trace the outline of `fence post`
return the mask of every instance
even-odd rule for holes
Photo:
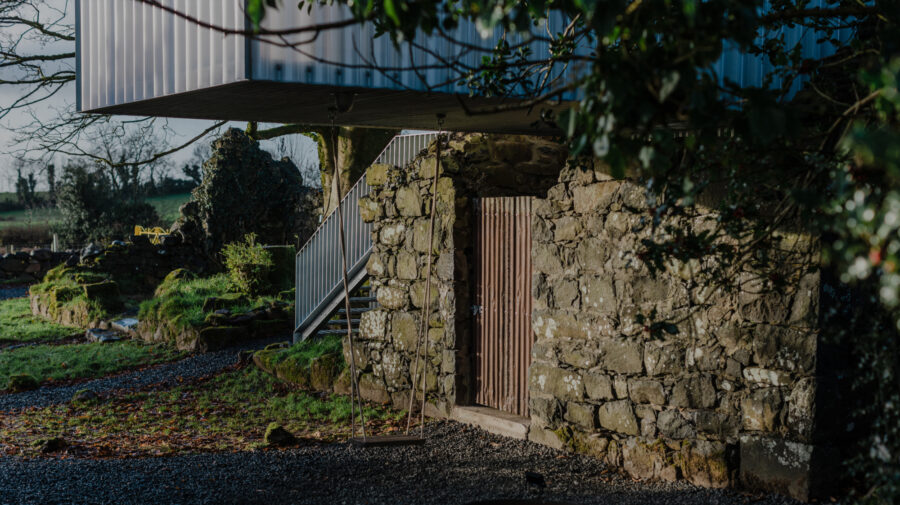
[[[59,250],[58,235],[54,232],[52,239],[51,251],[54,252],[58,252]]]

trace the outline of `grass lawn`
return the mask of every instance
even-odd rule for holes
[[[33,316],[30,309],[29,301],[26,297],[0,301],[0,345],[18,342],[27,342],[59,340],[81,332],[78,328],[69,327],[56,324],[39,317]],[[5,382],[0,382],[0,386],[5,386]]]
[[[16,227],[26,227],[37,225],[47,225],[59,221],[60,216],[59,211],[55,208],[41,208],[42,209],[8,211],[6,212],[0,212],[0,229]]]
[[[111,374],[125,369],[172,361],[185,355],[181,352],[161,345],[150,345],[134,341],[123,341],[114,343],[93,343],[58,345],[37,345],[0,352],[0,387],[5,389],[12,375],[25,374],[30,376],[40,383],[64,380],[99,377]]]
[[[45,408],[37,408],[10,414],[0,413],[0,455],[39,456],[38,441],[60,436],[70,445],[69,454],[86,457],[118,457],[153,456],[195,452],[233,452],[262,448],[265,429],[270,422],[277,422],[301,440],[327,442],[343,440],[349,435],[350,398],[334,395],[318,395],[298,390],[252,367],[230,370],[209,379],[170,390],[128,394]],[[385,434],[399,431],[405,424],[405,414],[379,407],[366,406],[368,434]]]
[[[165,227],[169,226],[180,216],[179,209],[183,204],[190,200],[191,193],[185,193],[179,194],[148,198],[147,201],[155,208]]]
[[[26,227],[38,225],[51,225],[56,223],[61,219],[57,208],[43,208],[45,209],[24,210],[4,212],[0,212],[0,229],[15,227]],[[190,199],[191,193],[178,194],[147,198],[147,202],[154,206],[165,227],[171,225],[179,215],[179,207]],[[146,225],[149,223],[132,223]]]

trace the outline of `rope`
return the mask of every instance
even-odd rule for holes
[[[340,245],[342,260],[342,276],[344,293],[347,328],[347,335],[350,353],[351,387],[351,438],[356,435],[354,404],[355,399],[359,410],[363,442],[366,438],[366,423],[361,401],[361,396],[357,382],[352,332],[350,297],[347,270],[347,259],[343,215],[341,202],[343,198],[339,176],[337,150],[337,139],[335,122],[336,108],[332,106],[329,110],[331,122],[331,132],[333,163],[333,176],[332,185],[337,194],[337,211],[340,234]]]
[[[434,251],[433,247],[437,197],[437,187],[441,166],[441,137],[444,115],[439,113],[437,118],[439,131],[436,141],[436,164],[433,176],[428,241],[428,256],[423,306],[423,315],[420,322],[419,337],[417,341],[415,366],[412,376],[412,391],[410,397],[406,432],[408,436],[410,428],[412,415],[412,407],[416,391],[415,384],[418,375],[418,371],[421,343],[424,339],[424,355],[422,359],[422,380],[421,384],[422,398],[420,425],[420,436],[424,438],[424,420],[425,416],[427,361],[429,343],[427,334],[431,312],[431,280]]]

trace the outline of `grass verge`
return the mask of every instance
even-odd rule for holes
[[[265,428],[271,422],[277,422],[303,441],[331,442],[345,439],[350,433],[350,399],[335,395],[318,395],[300,391],[252,367],[227,371],[207,380],[165,391],[135,393],[12,413],[0,413],[0,454],[39,457],[39,441],[57,437],[63,438],[68,444],[67,455],[82,457],[113,458],[167,455],[200,452],[235,452],[262,448]],[[379,407],[366,406],[368,434],[385,434],[398,431],[405,425],[405,414]]]
[[[8,351],[0,352],[0,388],[6,388],[10,377],[16,375],[28,375],[40,383],[99,377],[111,374],[122,370],[172,361],[183,357],[185,353],[160,345],[150,345],[134,341],[124,341],[115,343],[94,343],[59,345],[39,345],[19,348]]]
[[[23,343],[59,340],[71,336],[80,330],[76,328],[60,325],[32,315],[28,298],[16,298],[0,301],[0,346],[12,343]],[[1,387],[6,383],[0,383]]]

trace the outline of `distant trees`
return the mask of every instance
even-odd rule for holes
[[[25,163],[20,162],[15,165],[16,177],[15,190],[17,202],[25,208],[30,209],[35,207],[38,200],[36,189],[37,183],[37,179],[33,170],[29,170]]]
[[[91,241],[102,241],[130,236],[134,224],[153,225],[159,223],[159,217],[153,207],[139,198],[138,194],[114,190],[114,185],[108,172],[81,162],[75,162],[64,167],[57,193],[57,206],[61,214],[61,222],[54,228],[61,240],[67,245],[77,247]]]

